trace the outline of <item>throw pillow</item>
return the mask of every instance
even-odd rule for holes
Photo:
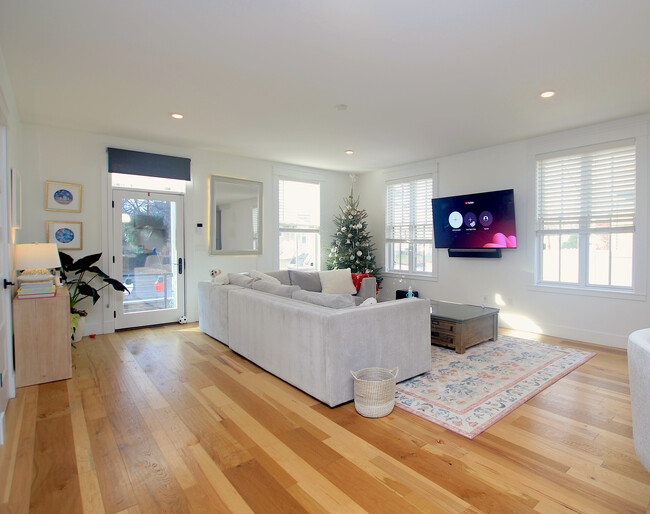
[[[291,283],[288,270],[281,270],[279,271],[269,271],[265,273],[269,276],[276,278],[280,281],[281,284],[287,285],[291,285]]]
[[[252,289],[269,293],[290,298],[293,296],[291,295],[301,289],[297,286],[292,286],[277,284],[262,280],[256,280],[252,285]]]
[[[320,292],[322,289],[321,282],[318,271],[298,271],[290,270],[289,273],[292,285],[298,285],[302,290],[309,291]]]
[[[346,269],[339,269],[319,272],[323,293],[336,294],[356,294],[357,291],[352,280],[350,267]]]
[[[293,299],[335,309],[346,308],[356,306],[353,297],[349,294],[331,294],[300,290],[292,294]]]
[[[262,272],[255,270],[254,270],[249,273],[250,278],[251,277],[262,281],[265,281],[276,284],[280,284],[282,282],[276,278]]]
[[[246,275],[235,273],[228,273],[228,277],[230,284],[237,285],[242,287],[251,288],[252,284],[257,280]]]
[[[375,304],[377,304],[377,300],[376,299],[371,297],[364,300],[359,306],[367,306]]]

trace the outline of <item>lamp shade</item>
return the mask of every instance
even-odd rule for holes
[[[19,244],[15,246],[15,270],[39,269],[43,268],[48,269],[57,268],[61,267],[57,245],[53,243],[34,243],[30,244]]]

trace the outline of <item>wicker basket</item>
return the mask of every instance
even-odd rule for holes
[[[360,415],[371,418],[376,418],[388,415],[393,410],[394,406],[396,379],[398,372],[398,367],[391,370],[375,367],[365,368],[355,372],[350,372],[354,379],[354,394],[355,408]]]

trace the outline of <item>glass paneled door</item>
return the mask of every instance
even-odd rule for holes
[[[114,223],[115,275],[120,277],[130,292],[121,294],[116,306],[115,329],[176,322],[184,313],[183,196],[179,195],[113,189]]]

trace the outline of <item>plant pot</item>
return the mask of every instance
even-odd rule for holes
[[[78,326],[75,328],[73,336],[73,342],[80,342],[83,336],[85,327],[85,323],[86,317],[81,315],[78,319]]]

